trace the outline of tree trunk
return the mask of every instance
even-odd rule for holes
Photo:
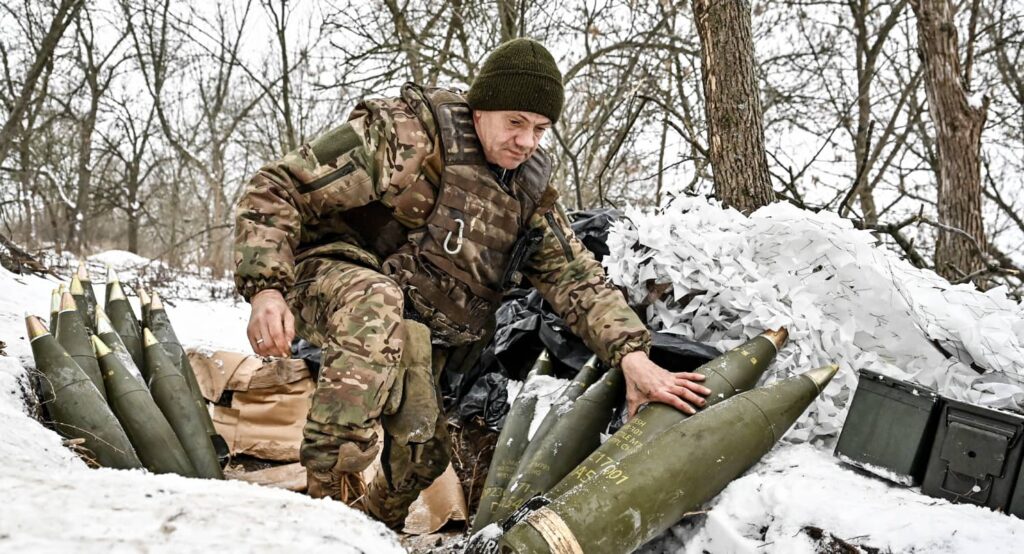
[[[715,194],[726,204],[747,214],[776,200],[771,186],[764,143],[762,110],[755,67],[750,5],[747,0],[693,0],[694,18],[701,44],[702,80],[704,90],[711,163],[713,169]]]
[[[876,225],[878,217],[872,190],[868,185],[869,162],[872,107],[871,87],[875,72],[875,59],[870,55],[869,36],[865,21],[869,14],[867,3],[863,0],[856,4],[857,8],[853,15],[856,22],[856,67],[858,86],[857,106],[858,114],[854,148],[856,171],[854,187],[856,188],[858,200],[861,206],[864,223],[870,226]]]
[[[93,134],[95,129],[100,99],[102,92],[91,86],[92,95],[88,112],[79,123],[79,148],[77,164],[77,193],[75,205],[69,208],[70,221],[65,241],[69,248],[81,255],[85,254],[84,249],[87,243],[86,238],[85,219],[89,206],[89,196],[92,184],[92,167],[91,162],[93,147]]]
[[[140,220],[142,210],[139,198],[141,167],[141,156],[137,147],[134,143],[138,138],[132,134],[130,139],[133,143],[132,148],[133,155],[126,163],[124,180],[125,202],[127,219],[128,251],[137,254],[142,254],[139,250],[139,242]]]
[[[132,211],[128,217],[128,251],[139,255],[139,232],[140,228],[139,215],[140,215],[138,211]]]
[[[516,3],[508,0],[498,0],[497,5],[497,9],[500,22],[500,27],[501,31],[500,42],[503,43],[518,37],[520,30],[517,26],[517,8]]]
[[[24,191],[23,208],[27,221],[25,247],[31,250],[44,241],[37,227],[36,216],[37,211],[34,207],[33,196],[41,195],[39,191],[35,190],[36,185],[32,177],[33,173],[31,169],[34,162],[31,152],[30,144],[26,135],[22,139],[18,146],[19,165],[18,178],[21,190]],[[55,246],[56,251],[60,254],[60,246],[59,241]]]
[[[207,178],[208,189],[212,196],[212,216],[208,233],[210,250],[209,259],[209,265],[217,278],[221,278],[230,266],[231,261],[229,257],[230,250],[228,241],[229,235],[219,234],[214,230],[222,224],[230,222],[230,206],[224,191],[224,178],[225,172],[223,154],[223,148],[212,147],[211,166]]]
[[[275,26],[275,32],[280,50],[281,72],[282,70],[281,84],[282,119],[285,127],[284,131],[282,155],[297,149],[298,145],[297,135],[294,124],[291,103],[291,82],[290,75],[291,69],[288,57],[287,24],[289,7],[287,0],[279,0],[280,13],[276,12],[269,1],[266,6],[267,10],[270,14]]]
[[[987,246],[982,217],[982,191],[980,173],[980,156],[981,134],[986,118],[988,100],[970,102],[961,72],[953,7],[950,0],[910,0],[917,19],[919,53],[924,67],[925,88],[930,114],[935,128],[938,164],[938,222],[945,227],[939,230],[935,256],[936,271],[945,278],[957,281],[984,269]]]

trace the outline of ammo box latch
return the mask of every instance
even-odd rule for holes
[[[1020,439],[1019,427],[1011,425],[1003,425],[995,421],[982,421],[978,419],[965,417],[956,413],[949,413],[947,420],[948,430],[942,445],[940,456],[947,464],[947,473],[942,485],[943,489],[955,495],[969,497],[971,501],[983,504],[987,502],[994,479],[1004,477],[1008,453]]]

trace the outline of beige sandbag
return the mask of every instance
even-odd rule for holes
[[[410,512],[405,521],[403,532],[409,534],[418,535],[436,532],[451,521],[468,521],[468,509],[460,480],[450,463],[445,472],[434,481],[431,486],[424,490],[410,508]]]
[[[312,393],[315,387],[304,361],[261,357],[230,352],[189,350],[188,354],[204,397],[211,402],[218,402],[226,392],[231,392],[230,407],[214,404],[213,420],[217,431],[226,439],[232,455],[247,454],[262,459],[286,462],[296,462]],[[435,532],[451,521],[467,521],[468,509],[462,487],[453,467],[450,463],[445,472],[428,487],[411,506],[403,532],[410,534],[425,534]],[[291,464],[250,472],[237,470],[225,472],[228,478],[297,491],[305,491],[305,471],[300,464]],[[370,480],[379,468],[379,459],[364,471],[364,480]]]
[[[303,428],[310,405],[310,398],[315,387],[305,363],[301,360],[266,358],[224,351],[207,352],[190,350],[188,354],[204,397],[213,402],[219,402],[227,390],[231,392],[230,406],[214,405],[213,420],[216,431],[224,437],[232,455],[244,454],[267,460],[290,462],[298,461]]]

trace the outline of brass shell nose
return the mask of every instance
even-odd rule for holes
[[[761,335],[770,340],[774,345],[777,351],[781,349],[787,341],[789,336],[788,330],[784,327],[781,327],[776,330],[770,330],[764,331]]]
[[[810,370],[802,374],[804,376],[810,379],[815,385],[819,393],[820,393],[831,380],[837,372],[839,367],[836,363],[828,366],[824,366],[820,368]]]
[[[30,340],[49,333],[44,323],[37,316],[29,315],[26,318],[26,325]]]

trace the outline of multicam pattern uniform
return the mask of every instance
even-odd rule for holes
[[[354,472],[369,464],[379,449],[371,428],[383,411],[403,349],[402,315],[405,300],[396,282],[374,270],[402,240],[394,235],[423,226],[435,203],[437,175],[425,161],[433,150],[433,128],[429,132],[407,103],[397,98],[367,101],[358,106],[348,122],[261,169],[246,188],[237,208],[235,261],[237,290],[248,300],[258,291],[271,288],[283,291],[296,316],[298,334],[323,347],[323,367],[307,423],[301,457],[309,470]],[[601,266],[574,235],[558,210],[534,214],[526,224],[543,232],[541,244],[521,271],[596,354],[615,366],[627,352],[649,348],[649,334],[618,291],[608,284]],[[391,466],[384,469],[393,491],[423,488],[447,466],[446,443],[443,456],[433,452],[407,452],[405,463],[391,454]],[[387,501],[390,514],[376,513],[386,521],[398,522],[416,493]],[[429,470],[397,466],[425,464]],[[441,443],[437,435],[427,442]]]

